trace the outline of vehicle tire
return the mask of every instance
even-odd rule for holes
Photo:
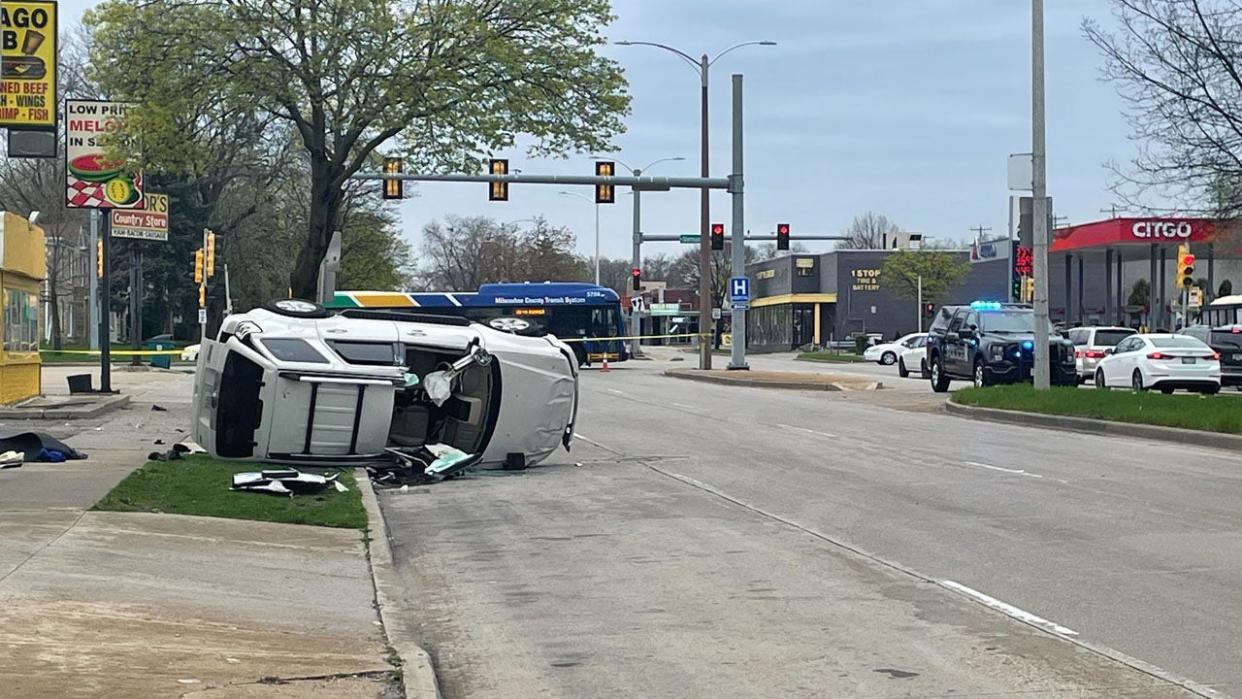
[[[903,378],[907,378],[910,372],[907,369],[904,363],[904,358],[900,358],[898,361],[898,368],[899,376]]]
[[[1209,386],[1199,391],[1203,395],[1215,395],[1219,392],[1221,387],[1218,385],[1214,386]]]
[[[982,361],[976,361],[972,374],[974,385],[977,387],[986,387],[991,385],[991,381],[988,376],[985,365]]]
[[[1103,389],[1107,390],[1108,388],[1106,381],[1105,376],[1102,370],[1097,369],[1095,376],[1095,387],[1098,389]]]
[[[1141,371],[1136,369],[1132,375],[1131,385],[1133,390],[1141,392],[1148,390],[1143,384],[1143,377],[1142,379]]]
[[[589,366],[589,360],[584,349],[580,345],[576,343],[573,348],[573,349],[579,368]]]
[[[950,383],[950,379],[944,374],[943,361],[938,358],[932,364],[929,374],[930,383],[934,392],[941,393],[948,391]]]
[[[288,298],[270,300],[263,304],[262,308],[276,314],[288,317],[312,319],[326,318],[331,315],[324,307],[317,303],[300,299]]]
[[[920,359],[920,377],[924,379],[929,378],[930,374],[927,366],[926,357]]]
[[[893,365],[897,360],[895,353],[891,352],[886,352],[880,357],[880,362],[882,365],[889,366]]]
[[[1159,389],[1162,394],[1167,395],[1171,395],[1175,392],[1173,388],[1164,387],[1166,388],[1161,388]]]

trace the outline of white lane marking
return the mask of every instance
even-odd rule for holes
[[[838,438],[837,435],[801,427],[784,424],[777,424],[778,427],[788,430],[801,432],[832,439]]]
[[[625,394],[624,392],[614,389],[606,389],[606,391],[613,394],[618,395],[624,396]]]
[[[964,461],[963,463],[967,465],[997,471],[1033,478],[1042,479],[1042,475],[1026,472],[1025,470],[1011,469],[970,461]]]
[[[687,404],[674,402],[672,405],[682,408],[687,409],[695,409],[695,407]]]
[[[994,598],[971,588],[951,580],[942,580],[941,585],[949,589],[966,595],[989,607],[1016,619],[1060,635],[1071,636],[1078,636],[1077,632]]]

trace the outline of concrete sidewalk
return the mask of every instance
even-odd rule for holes
[[[32,463],[0,473],[0,647],[6,648],[6,661],[0,664],[0,694],[7,696],[153,696],[250,697],[299,696],[356,697],[397,696],[373,602],[373,589],[360,531],[161,514],[92,512],[88,509],[153,451],[184,437],[188,394],[185,377],[167,377],[134,393],[159,398],[169,412],[152,411],[149,403],[136,403],[66,440],[90,455],[86,460],[55,464]]]

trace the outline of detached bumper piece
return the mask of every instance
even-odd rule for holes
[[[348,487],[336,480],[339,474],[334,473],[326,476],[302,472],[295,469],[280,469],[257,472],[234,473],[231,490],[264,493],[292,497],[296,494],[311,494],[321,492],[330,486],[339,492],[348,492]]]
[[[368,474],[377,486],[386,488],[427,484],[443,479],[450,479],[478,461],[478,457],[444,445],[432,444],[414,449],[401,449],[389,448],[384,450],[391,460],[387,463],[372,464],[367,467]]]

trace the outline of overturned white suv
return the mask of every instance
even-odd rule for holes
[[[553,336],[526,337],[457,318],[351,308],[334,315],[314,303],[284,298],[224,320],[216,340],[203,342],[198,357],[193,403],[193,438],[214,456],[303,465],[360,464],[387,460],[392,452],[424,447],[459,452],[453,471],[472,465],[520,468],[542,462],[560,446],[569,449],[578,403],[577,363],[572,350]]]

